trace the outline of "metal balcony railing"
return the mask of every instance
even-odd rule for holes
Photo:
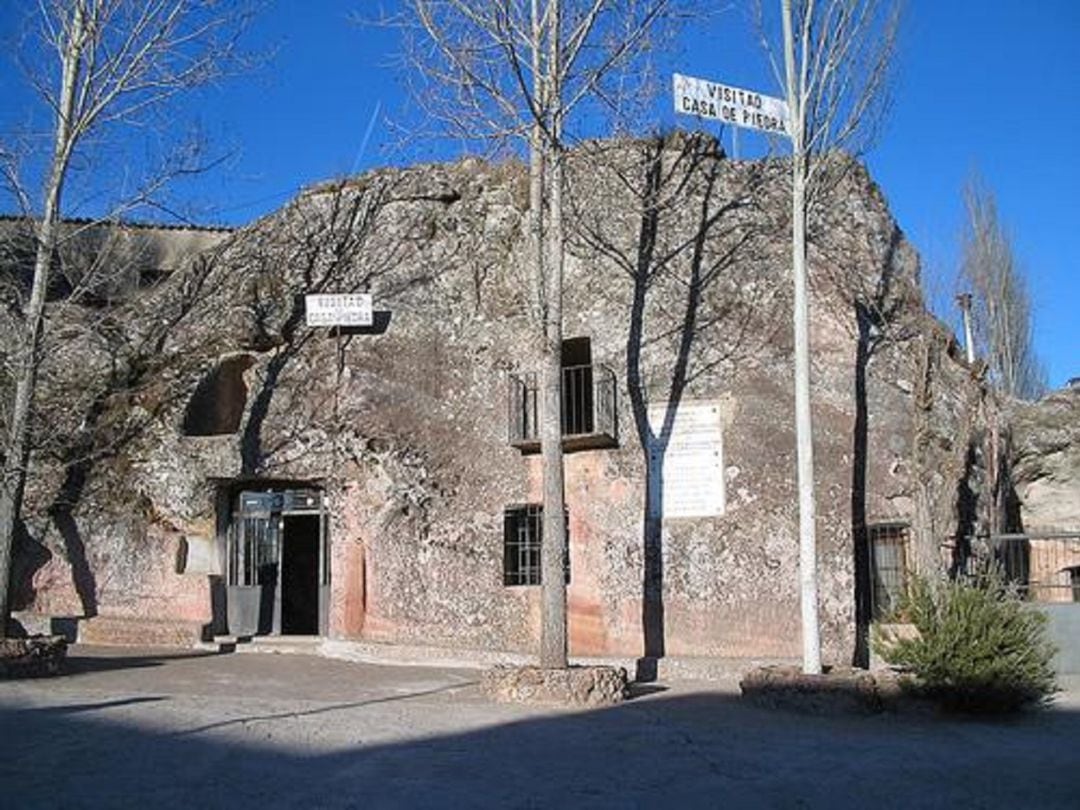
[[[564,450],[595,449],[618,446],[615,373],[603,364],[563,367],[561,420]],[[537,373],[531,372],[509,377],[508,405],[509,423],[509,444],[525,452],[536,452],[540,446],[541,408]]]
[[[966,537],[960,544],[950,543],[945,547],[950,554],[952,571],[972,575],[987,559],[995,562],[1006,576],[1029,600],[1037,602],[1080,602],[1080,531],[1051,531]]]

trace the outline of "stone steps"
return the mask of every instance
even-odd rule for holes
[[[320,654],[320,647],[324,640],[321,636],[258,636],[246,641],[235,641],[235,651],[246,653],[298,654],[316,655]]]
[[[83,621],[82,617],[68,616],[55,616],[27,611],[12,611],[11,616],[13,623],[17,623],[27,635],[32,636],[38,635],[45,636],[62,636],[68,643],[75,643],[78,635],[78,624]]]

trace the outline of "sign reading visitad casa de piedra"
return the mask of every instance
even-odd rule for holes
[[[754,129],[768,133],[790,134],[788,105],[781,99],[748,90],[676,73],[673,77],[675,112],[717,120],[733,126]]]
[[[350,294],[309,294],[305,296],[305,307],[306,325],[310,327],[362,326],[371,326],[373,322],[372,295],[368,293],[352,293]]]

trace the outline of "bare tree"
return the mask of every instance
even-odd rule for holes
[[[820,635],[818,616],[815,507],[809,362],[809,313],[807,289],[807,218],[810,207],[837,178],[830,169],[848,162],[822,159],[838,148],[857,153],[875,133],[886,101],[888,71],[893,58],[900,9],[896,0],[780,0],[781,59],[776,59],[775,36],[760,1],[757,6],[758,28],[778,86],[782,89],[789,108],[792,151],[792,242],[794,293],[795,390],[800,553],[800,582],[804,673],[821,672]]]
[[[3,449],[3,468],[0,480],[0,635],[6,632],[13,534],[25,486],[30,447],[28,438],[41,349],[42,328],[53,266],[60,241],[64,193],[74,157],[96,135],[103,135],[115,127],[140,123],[174,96],[217,78],[234,61],[236,38],[247,18],[242,12],[222,10],[213,0],[42,0],[38,4],[38,35],[29,79],[54,117],[50,154],[44,171],[39,206],[20,181],[12,149],[3,150],[4,178],[25,212],[35,220],[35,251],[28,300],[20,303],[14,349],[10,360],[14,391]],[[157,179],[149,184],[150,189],[160,186]]]
[[[431,119],[462,138],[517,142],[526,149],[529,167],[529,205],[527,218],[529,299],[541,362],[542,399],[541,448],[543,471],[542,618],[540,664],[546,667],[567,666],[566,590],[562,566],[566,548],[564,508],[561,408],[562,287],[565,242],[564,203],[567,151],[573,137],[572,124],[586,113],[621,111],[627,87],[625,70],[646,52],[650,34],[682,4],[683,0],[522,0],[494,3],[487,0],[408,0],[418,37],[411,51],[415,76],[424,84],[417,95]]]
[[[992,378],[1007,395],[1026,399],[1037,398],[1046,391],[1045,372],[1034,352],[1031,305],[1024,272],[1015,255],[1011,239],[1000,221],[994,196],[979,178],[971,177],[964,188],[965,218],[962,239],[962,252],[959,269],[961,281],[971,292],[971,310],[976,348],[987,360]]]

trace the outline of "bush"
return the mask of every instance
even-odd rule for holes
[[[1047,703],[1057,690],[1053,665],[1055,650],[1045,634],[1046,617],[1020,599],[997,572],[991,572],[970,580],[944,581],[915,580],[901,603],[901,611],[918,631],[918,637],[902,638],[878,634],[874,638],[875,651],[888,663],[908,670],[916,676],[916,689],[952,710],[979,712],[1005,712]]]

